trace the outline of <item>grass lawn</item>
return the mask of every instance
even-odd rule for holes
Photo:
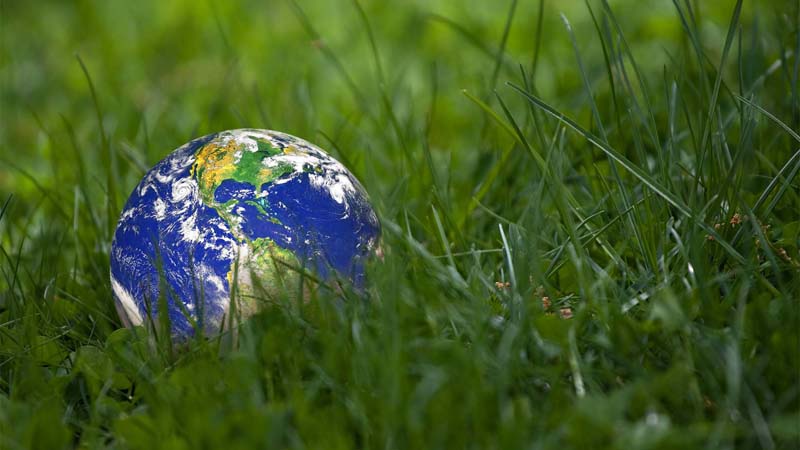
[[[497,449],[795,449],[800,447],[800,252],[800,0],[392,1],[20,1],[0,1],[0,449],[118,448]],[[317,289],[307,302],[288,295],[242,324],[236,335],[194,340],[179,350],[142,328],[125,329],[115,312],[109,278],[109,248],[122,205],[143,174],[171,150],[200,135],[240,127],[278,129],[314,142],[342,161],[363,182],[382,221],[384,259],[371,262],[365,291]]]

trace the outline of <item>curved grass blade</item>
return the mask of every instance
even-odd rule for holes
[[[744,257],[717,233],[714,228],[705,223],[687,206],[676,196],[667,190],[645,172],[617,151],[612,148],[605,142],[548,104],[512,83],[506,84],[518,92],[539,108],[580,134],[598,148],[620,164],[634,176],[683,215],[688,217],[711,236],[729,253],[736,259],[741,262],[745,261]]]

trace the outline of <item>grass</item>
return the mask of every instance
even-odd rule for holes
[[[332,2],[76,2],[34,7],[21,2],[0,2],[2,34],[0,161],[0,448],[625,448],[798,448],[800,444],[800,102],[799,94],[800,4],[796,1],[656,2],[397,2]],[[345,163],[364,183],[383,222],[384,260],[371,263],[366,292],[318,290],[308,303],[288,297],[242,324],[236,339],[194,340],[181,352],[153,342],[147,329],[124,329],[114,311],[108,276],[109,246],[121,205],[145,171],[172,149],[198,135],[238,127],[276,128],[316,142]]]

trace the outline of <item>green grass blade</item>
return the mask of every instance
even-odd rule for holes
[[[681,214],[690,218],[705,231],[715,238],[722,247],[735,258],[740,261],[744,261],[744,257],[728,243],[710,226],[701,221],[682,201],[664,188],[650,176],[625,157],[576,123],[544,102],[513,84],[507,84],[544,111],[581,135],[598,148],[619,163],[644,184],[673,207]]]

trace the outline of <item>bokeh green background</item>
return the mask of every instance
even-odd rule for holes
[[[481,140],[486,127],[484,113],[461,94],[464,89],[484,99],[495,88],[506,94],[505,80],[519,80],[519,63],[530,70],[537,46],[536,25],[539,18],[539,1],[522,1],[517,5],[498,76],[493,76],[510,2],[442,1],[363,2],[362,8],[370,23],[381,66],[377,69],[367,33],[357,9],[348,1],[297,2],[305,19],[289,1],[170,1],[113,1],[39,2],[3,1],[2,6],[2,125],[0,132],[2,158],[27,171],[32,178],[51,187],[49,179],[66,188],[75,175],[59,169],[58,161],[71,157],[64,120],[71,124],[88,167],[99,167],[101,140],[89,86],[75,55],[82,57],[94,85],[112,152],[116,157],[115,173],[120,176],[121,200],[145,169],[188,139],[229,128],[251,127],[283,130],[330,148],[321,131],[336,141],[352,162],[358,175],[372,184],[359,162],[363,158],[379,159],[382,176],[411,177],[414,173],[397,173],[399,142],[386,142],[388,118],[385,102],[389,101],[399,126],[416,140],[402,143],[416,148],[423,133],[428,134],[433,155],[451,161],[454,188],[471,190],[491,148],[480,148],[488,143],[499,148],[512,140],[496,130],[498,142]],[[602,84],[604,72],[603,57],[592,20],[583,1],[546,2],[535,79],[539,94],[556,106],[589,115],[569,37],[558,13],[570,20],[591,77]],[[657,86],[663,68],[688,44],[672,2],[655,0],[611,1],[640,65]],[[751,47],[764,67],[780,57],[780,48],[791,48],[791,1],[746,1],[741,24],[766,31],[758,37],[769,42]],[[700,31],[712,61],[719,58],[733,2],[696,2]],[[37,196],[33,181],[6,167],[0,174],[0,189],[30,199]],[[434,88],[438,95],[430,127],[425,126]],[[337,59],[346,76],[325,56],[328,49]],[[743,68],[750,79],[760,75],[755,66]],[[389,189],[392,183],[373,183],[369,190]],[[786,29],[787,34],[772,34],[772,29]]]

